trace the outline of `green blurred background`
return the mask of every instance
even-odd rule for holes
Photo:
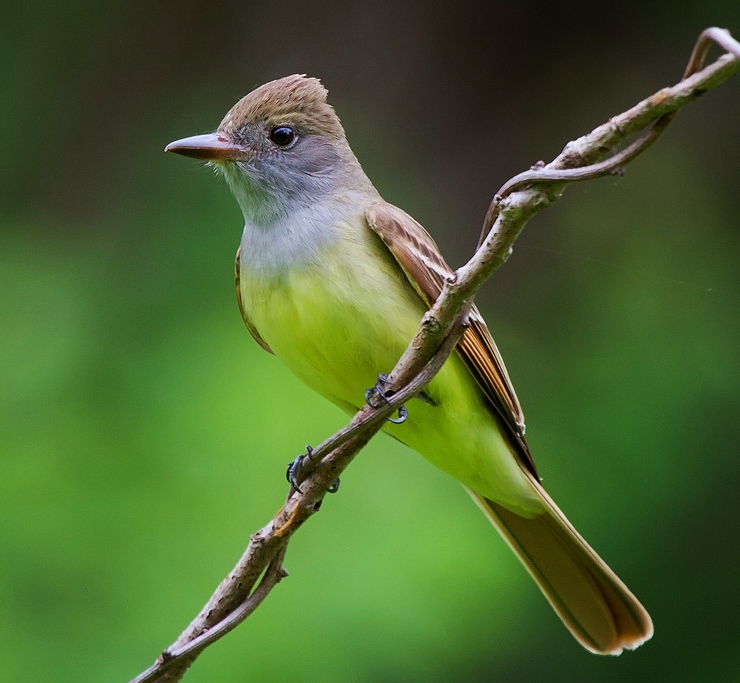
[[[167,141],[213,129],[236,99],[266,80],[300,71],[323,78],[358,156],[386,198],[408,210],[431,231],[454,266],[470,255],[490,196],[506,179],[678,77],[700,30],[714,23],[740,33],[738,0],[669,3],[337,2],[3,2],[0,27],[0,680],[125,681],[143,669],[177,636],[239,556],[251,532],[265,524],[284,499],[284,463],[343,424],[343,415],[304,388],[250,340],[235,305],[231,269],[242,218],[224,184],[196,162],[161,153]],[[478,297],[523,401],[531,444],[548,490],[651,611],[657,634],[644,648],[616,659],[590,656],[573,641],[521,567],[458,485],[385,436],[373,441],[343,477],[342,489],[293,540],[286,562],[290,575],[250,620],[200,658],[187,681],[740,681],[738,457],[740,186],[740,76],[683,111],[658,144],[629,167],[627,175],[575,187],[527,228],[509,262]]]

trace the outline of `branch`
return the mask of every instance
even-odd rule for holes
[[[387,417],[424,388],[446,361],[464,331],[468,311],[475,294],[485,280],[508,259],[514,242],[530,218],[559,198],[569,183],[616,173],[657,139],[679,109],[740,70],[740,45],[725,29],[709,28],[700,35],[682,80],[675,86],[661,90],[582,137],[567,144],[561,154],[547,165],[541,164],[510,179],[495,196],[485,217],[479,248],[469,262],[456,271],[454,279],[447,283],[433,307],[425,314],[420,329],[389,376],[388,401],[378,406],[365,405],[346,427],[324,441],[310,453],[313,469],[300,484],[301,491],[291,488],[285,505],[266,526],[252,536],[244,555],[191,624],[171,646],[161,654],[153,666],[134,679],[132,683],[178,681],[204,648],[233,629],[254,611],[285,574],[282,564],[290,537],[318,509],[331,486],[356,455],[382,427]],[[702,70],[703,63],[713,43],[728,52]],[[618,152],[611,152],[642,130],[638,139]]]

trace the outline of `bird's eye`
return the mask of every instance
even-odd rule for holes
[[[270,140],[277,145],[283,147],[290,145],[296,139],[296,134],[292,127],[282,125],[284,126],[278,126],[270,131]]]

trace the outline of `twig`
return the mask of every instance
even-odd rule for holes
[[[318,463],[315,469],[301,484],[302,494],[292,490],[285,505],[269,523],[252,537],[244,554],[234,569],[222,583],[196,618],[172,646],[163,652],[155,664],[130,683],[150,683],[154,681],[177,681],[205,647],[231,630],[253,612],[284,574],[282,563],[288,540],[306,519],[318,511],[331,483],[380,429],[387,418],[402,404],[421,391],[441,367],[454,348],[464,328],[461,324],[455,333],[448,336],[437,354],[417,377],[404,388],[388,398],[388,402],[378,409],[366,406],[356,414],[350,424],[313,449],[312,456]],[[251,588],[264,570],[265,575],[257,588],[250,594]],[[176,678],[171,677],[175,670],[180,673]],[[272,569],[274,576],[265,581]]]
[[[389,376],[390,399],[380,407],[364,406],[349,424],[311,451],[315,467],[301,484],[301,493],[292,489],[284,506],[265,527],[253,535],[242,558],[199,614],[171,647],[132,683],[147,683],[179,680],[201,651],[250,615],[286,574],[281,566],[290,536],[319,509],[331,484],[397,408],[422,390],[451,354],[464,329],[467,314],[474,296],[484,281],[509,258],[512,245],[531,217],[559,198],[568,183],[614,173],[649,146],[662,132],[680,108],[740,70],[740,45],[725,29],[709,28],[699,36],[682,81],[670,88],[665,88],[577,140],[568,143],[561,154],[550,163],[515,176],[498,191],[487,212],[479,246],[471,260],[457,271],[424,318],[418,332]],[[699,72],[712,43],[729,52]],[[650,127],[635,142],[603,161],[603,157],[645,128]]]

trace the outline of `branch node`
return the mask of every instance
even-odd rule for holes
[[[654,107],[658,107],[659,106],[668,99],[671,93],[670,88],[663,88],[657,92],[650,97],[649,100],[650,105]]]
[[[441,325],[439,319],[433,314],[430,311],[424,314],[421,322],[421,326],[426,335],[435,335],[439,333],[441,329]],[[454,287],[454,283],[450,282],[447,286]]]

